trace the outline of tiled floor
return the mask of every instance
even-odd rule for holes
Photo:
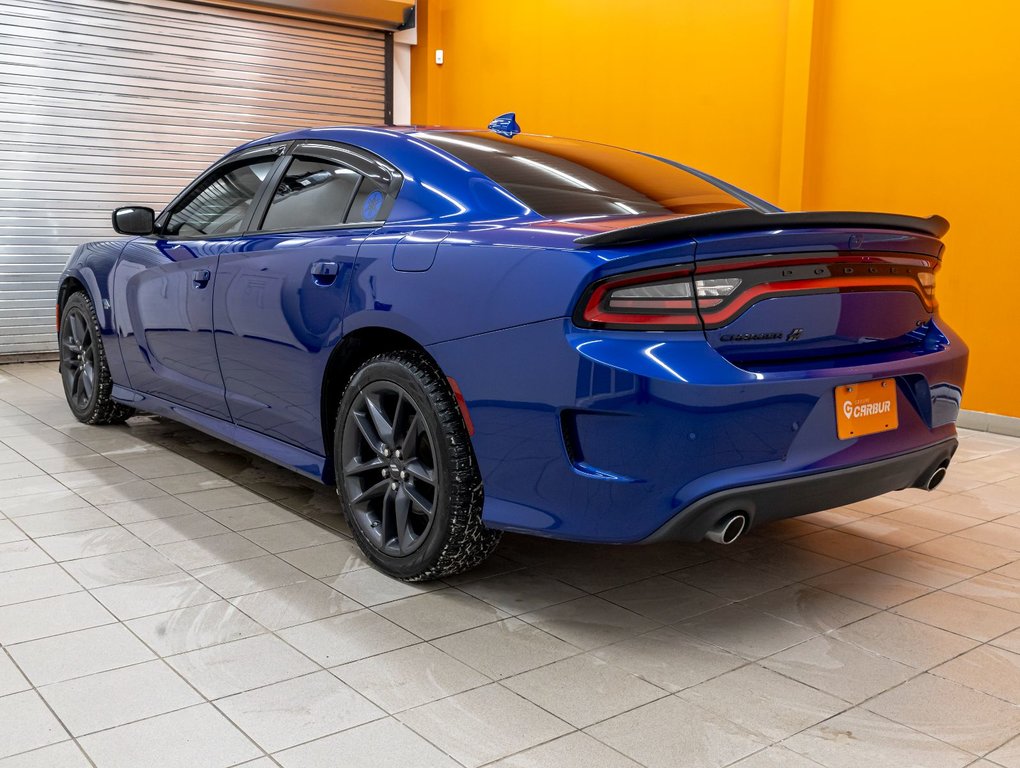
[[[391,581],[366,566],[336,513],[334,494],[186,428],[144,415],[117,429],[87,427],[74,422],[64,404],[54,366],[50,363],[0,367],[0,768],[23,766],[156,768],[429,766],[602,767],[738,766],[742,768],[1020,766],[1020,440],[967,432],[946,483],[935,493],[908,491],[764,528],[731,547],[679,545],[615,548],[560,544],[509,535],[488,566],[446,582],[413,586]]]

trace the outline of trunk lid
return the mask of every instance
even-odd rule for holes
[[[731,292],[721,297],[699,297],[698,308],[708,342],[730,361],[744,366],[754,363],[767,364],[863,355],[922,344],[935,309],[934,275],[940,264],[941,243],[936,236],[908,230],[836,228],[832,229],[735,233],[697,236],[694,279],[705,285],[720,285]]]

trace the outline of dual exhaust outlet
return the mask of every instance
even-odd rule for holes
[[[726,545],[736,542],[748,529],[750,520],[748,513],[741,511],[729,513],[721,517],[705,534],[704,538],[715,543]],[[933,470],[929,474],[918,479],[914,486],[930,491],[934,490],[945,478],[949,462],[945,461]]]
[[[720,544],[726,545],[734,543],[747,529],[749,522],[749,516],[743,512],[735,512],[723,517],[710,529],[705,533],[705,539]]]
[[[941,464],[933,470],[931,474],[926,478],[918,485],[926,490],[931,491],[941,484],[946,475],[948,466],[948,461]]]

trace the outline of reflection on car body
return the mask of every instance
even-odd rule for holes
[[[668,539],[731,541],[750,527],[907,487],[934,487],[956,449],[955,425],[967,363],[967,347],[939,317],[935,289],[947,224],[943,219],[849,212],[789,213],[681,163],[604,145],[521,133],[508,114],[487,131],[405,128],[332,128],[295,131],[246,144],[218,161],[158,215],[136,207],[114,213],[124,239],[84,245],[69,259],[59,294],[61,369],[70,407],[82,421],[109,424],[139,408],[178,419],[318,480],[335,485],[354,536],[374,564],[400,579],[430,579],[470,568],[491,553],[503,529],[573,540],[625,543]],[[837,390],[871,383],[889,420],[836,407]]]

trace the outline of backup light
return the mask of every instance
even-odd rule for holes
[[[699,307],[708,308],[717,306],[741,284],[741,279],[736,277],[716,278],[698,279],[695,283]]]
[[[921,271],[917,273],[918,281],[925,295],[930,299],[934,299],[936,277],[934,272]]]
[[[728,278],[700,279],[696,280],[697,294],[699,298],[716,297],[724,297],[729,295],[741,284],[741,279],[736,277]]]

